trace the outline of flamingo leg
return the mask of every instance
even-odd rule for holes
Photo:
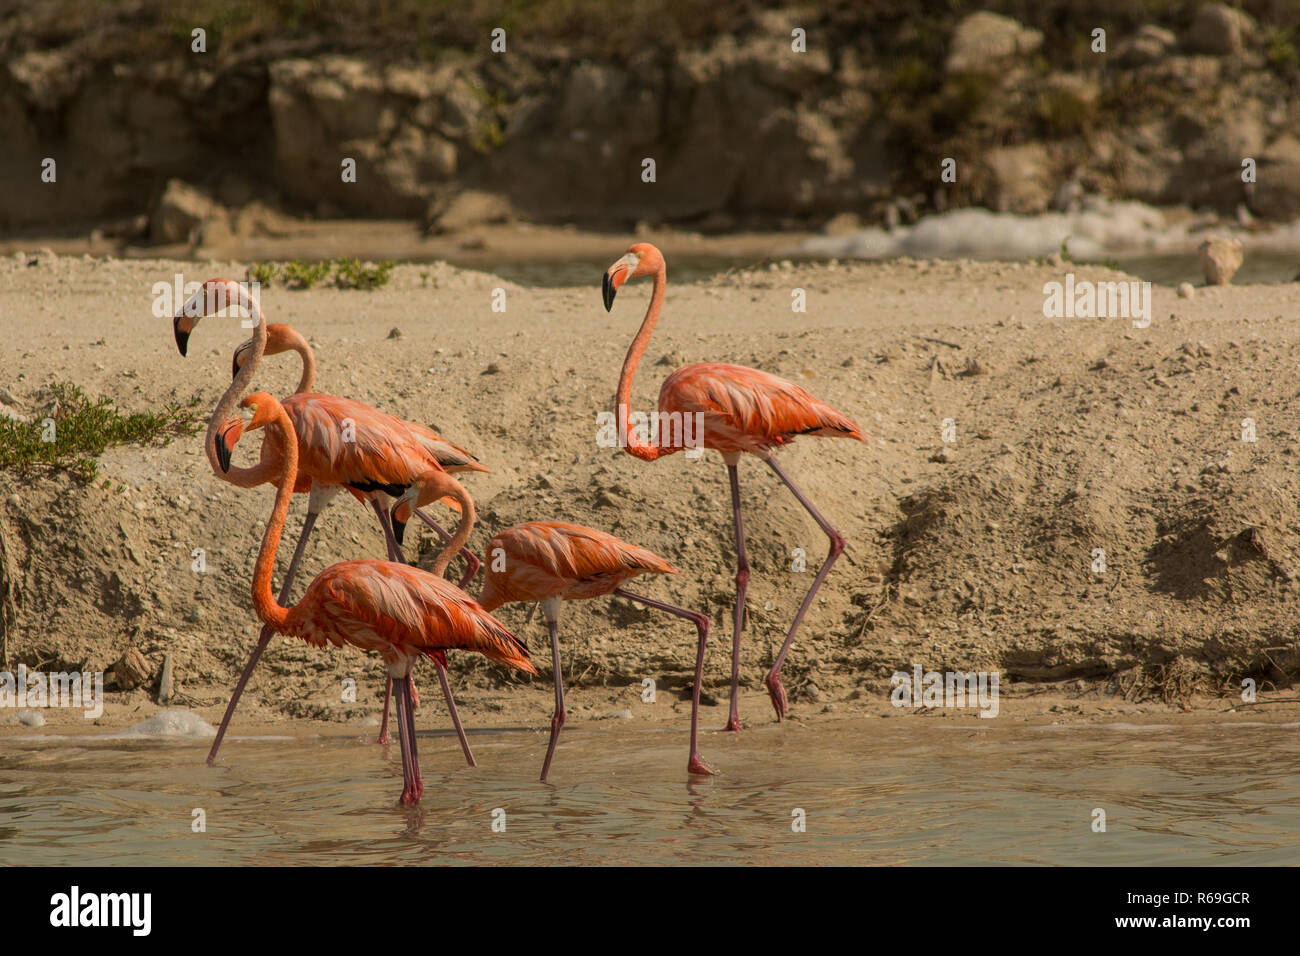
[[[409,677],[400,677],[394,679],[396,685],[399,732],[403,766],[404,786],[401,797],[401,803],[409,805],[418,802],[422,794],[423,782],[419,766],[410,695]]]
[[[459,552],[466,560],[466,572],[458,584],[459,588],[463,590],[478,572],[481,565],[480,559],[468,548],[462,547]],[[450,542],[453,536],[422,510],[417,508],[413,512],[420,519],[446,542]]]
[[[386,682],[385,699],[380,734],[376,741],[377,744],[384,745],[388,744],[389,705],[393,694],[393,679],[390,675]],[[412,710],[418,709],[420,701],[417,688],[412,674],[408,675],[412,699]]]
[[[389,712],[393,688],[393,680],[391,676],[386,681],[385,696],[383,714],[380,733],[376,743],[380,745],[386,745],[390,742],[388,730],[389,724]]]
[[[264,625],[259,636],[258,641],[247,662],[234,689],[206,761],[209,766],[213,765],[231,719],[247,682],[252,672],[274,633],[270,625]],[[306,516],[303,528],[291,559],[278,599],[281,605],[287,604],[292,586],[309,536],[319,513],[309,511]]]
[[[546,782],[550,767],[558,741],[560,730],[566,719],[563,688],[562,671],[558,639],[558,621],[548,616],[547,622],[552,650],[555,693],[555,708],[551,724],[551,732],[547,752],[539,780]]]
[[[828,536],[830,543],[828,556],[816,575],[794,619],[784,642],[765,681],[778,719],[782,720],[787,710],[788,702],[780,678],[780,670],[800,625],[815,596],[836,560],[845,548],[845,539],[822,515],[776,462],[774,456],[768,456],[767,463]]]
[[[692,695],[692,711],[688,773],[710,775],[714,773],[701,759],[698,750],[698,730],[699,708],[704,659],[708,638],[710,622],[706,615],[681,608],[670,604],[632,593],[621,588],[616,588],[614,593],[620,596],[692,621],[696,625],[698,633],[698,645],[694,685]]]
[[[386,509],[380,503],[377,498],[371,497],[370,502],[378,517],[385,536],[388,560],[395,562],[406,563],[406,559],[395,537],[390,517]]]
[[[447,676],[445,666],[435,658],[434,662],[452,721],[467,761],[469,767],[476,767],[476,763],[459,716]]]
[[[731,498],[736,535],[737,553],[736,593],[733,626],[733,645],[730,696],[729,719],[724,731],[739,732],[741,727],[738,711],[738,697],[741,639],[745,615],[745,598],[750,572],[745,545],[737,464],[728,464]]]

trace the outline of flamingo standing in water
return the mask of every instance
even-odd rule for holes
[[[676,569],[654,553],[621,540],[610,534],[578,525],[556,522],[529,522],[505,529],[490,541],[485,552],[488,562],[480,604],[489,613],[506,602],[541,602],[550,637],[556,703],[548,746],[540,779],[546,781],[559,736],[566,717],[558,636],[558,618],[561,601],[596,597],[611,593],[692,621],[698,629],[698,646],[692,700],[689,773],[712,774],[698,754],[698,718],[700,687],[709,627],[708,616],[626,591],[619,585],[642,573],[677,573]]]
[[[267,340],[262,356],[296,351],[302,360],[302,372],[294,396],[310,393],[315,380],[316,360],[311,346],[299,332],[286,324],[272,323],[267,325]],[[446,471],[453,474],[470,471],[491,472],[468,451],[444,439],[432,429],[419,423],[400,420],[410,431],[414,439],[424,445]],[[406,560],[402,552],[405,523],[392,520],[391,528],[379,508],[391,500],[382,490],[371,493],[388,544],[390,560]],[[222,430],[216,453],[223,467],[227,467],[234,448],[242,434],[242,421],[236,416]],[[313,523],[341,486],[321,486],[315,494],[310,477],[300,476],[299,485],[306,485],[314,492],[309,500],[308,520]],[[262,455],[270,474],[274,474],[281,443],[274,435],[268,434],[263,441]],[[388,727],[393,685],[390,678],[386,683],[381,729],[377,742],[384,746],[389,742]],[[236,348],[232,362],[232,378],[237,375],[254,351],[256,341],[251,338]],[[459,585],[463,590],[481,567],[478,557],[465,546],[459,550],[466,562],[466,569]],[[447,543],[453,536],[422,509],[413,512]],[[450,706],[455,706],[444,664],[438,676]],[[296,423],[298,406],[290,400],[285,409]],[[462,737],[468,763],[474,767],[475,762],[466,740]],[[411,681],[413,698],[418,706],[419,699],[413,675]],[[460,509],[453,499],[443,499],[443,503],[455,510]],[[291,586],[293,578],[286,577],[285,588]],[[184,333],[186,342],[193,328]],[[182,333],[177,328],[178,346]],[[309,535],[309,529],[304,527],[303,536]]]
[[[309,393],[290,396],[285,402],[300,413],[295,428],[302,468],[296,471],[295,491],[311,493],[311,503],[281,590],[280,601],[286,601],[316,517],[334,495],[345,487],[356,496],[371,502],[385,530],[391,560],[403,560],[386,509],[380,504],[379,495],[386,492],[398,498],[391,515],[404,524],[412,510],[442,497],[461,509],[461,520],[452,541],[462,550],[472,531],[475,507],[466,490],[445,471],[423,442],[412,433],[407,422],[348,399]],[[221,478],[243,488],[273,481],[286,449],[283,439],[274,434],[263,444],[261,461],[253,469],[230,466],[231,434],[238,435],[243,427],[230,423],[230,412],[256,371],[267,346],[268,331],[257,300],[244,285],[229,279],[213,279],[204,283],[173,318],[177,347],[185,354],[190,334],[202,315],[238,305],[249,313],[254,328],[251,348],[210,419],[204,444],[212,469]],[[207,759],[212,765],[246,683],[274,631],[265,626],[236,685]],[[476,765],[446,677],[445,655],[432,654],[452,720],[469,766]],[[391,680],[388,685],[380,742],[386,742]],[[356,441],[342,440],[348,434]]]
[[[730,709],[726,730],[739,732],[738,681],[745,595],[749,574],[741,512],[738,465],[742,453],[754,454],[766,463],[829,537],[829,555],[814,578],[765,681],[778,720],[783,719],[789,706],[779,673],[802,620],[829,571],[845,547],[845,539],[798,488],[776,461],[773,450],[803,435],[863,440],[856,423],[791,382],[753,368],[719,363],[699,363],[678,368],[662,383],[658,403],[661,424],[664,414],[681,416],[682,428],[661,430],[655,445],[643,439],[631,428],[628,411],[634,374],[660,316],[666,289],[666,265],[660,250],[648,243],[637,243],[603,274],[603,304],[608,312],[620,287],[631,278],[653,276],[652,296],[644,318],[623,362],[617,393],[617,418],[628,453],[649,462],[686,448],[687,424],[697,413],[702,416],[702,446],[720,450],[728,470],[737,546],[736,602],[734,611]]]
[[[268,427],[279,431],[285,447],[274,506],[256,563],[252,590],[258,617],[277,633],[299,637],[316,647],[350,645],[380,653],[395,684],[404,779],[401,802],[408,805],[419,801],[423,788],[416,743],[409,674],[419,656],[434,656],[452,648],[478,651],[490,659],[528,673],[536,674],[525,646],[465,592],[441,577],[459,545],[449,542],[435,561],[432,574],[398,561],[352,560],[331,565],[313,579],[300,601],[292,607],[282,606],[273,595],[271,582],[275,558],[298,471],[299,457],[295,426],[277,399],[266,393],[254,393],[240,403],[254,412],[249,429]]]

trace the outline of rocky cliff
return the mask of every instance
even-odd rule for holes
[[[1021,213],[1068,207],[1087,191],[1160,204],[1189,203],[1279,219],[1300,216],[1300,6],[1275,0],[1249,0],[1238,9],[1215,3],[995,2],[963,15],[871,0],[790,9],[751,2],[694,3],[652,0],[631,6],[593,2],[473,3],[467,10],[402,0],[331,4],[101,3],[46,0],[0,6],[0,123],[6,147],[0,155],[0,227],[30,231],[73,229],[123,216],[136,232],[171,180],[184,180],[226,208],[273,207],[316,216],[424,217],[433,229],[507,218],[614,228],[665,221],[713,232],[908,220],[925,211],[974,204]],[[940,178],[945,158],[955,160],[955,182]],[[1256,183],[1242,181],[1246,159],[1254,160]]]

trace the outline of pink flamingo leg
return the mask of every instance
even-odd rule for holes
[[[617,588],[614,593],[622,597],[694,622],[698,632],[698,644],[695,677],[692,695],[692,712],[688,772],[693,774],[710,775],[714,773],[701,759],[698,750],[698,730],[699,708],[704,659],[708,638],[710,623],[706,615],[688,610]]]
[[[404,786],[401,797],[401,803],[409,805],[419,801],[422,793],[423,783],[418,761],[414,726],[411,710],[409,677],[394,678],[396,685],[399,734],[403,765]]]
[[[391,676],[386,680],[386,687],[383,714],[380,733],[376,743],[380,745],[388,745],[390,741],[388,729],[389,725],[389,710],[392,696],[393,686],[393,680]]]
[[[380,735],[375,742],[380,745],[386,745],[389,741],[388,735],[389,715],[389,706],[393,692],[393,679],[390,675],[386,682],[385,700]],[[420,701],[413,674],[408,675],[412,697],[412,710],[418,709]]]
[[[778,719],[782,720],[787,710],[788,702],[780,678],[780,670],[804,616],[834,563],[845,548],[845,539],[830,524],[777,464],[774,457],[768,456],[767,463],[828,536],[830,543],[829,554],[814,579],[795,617],[785,640],[765,681]]]
[[[745,616],[745,598],[750,571],[746,553],[737,464],[728,464],[731,498],[736,535],[737,553],[736,596],[733,625],[733,643],[729,717],[725,731],[737,732],[742,729],[738,713],[738,696],[741,641]]]
[[[557,744],[560,732],[567,716],[564,706],[564,699],[561,662],[558,641],[558,622],[548,617],[547,623],[552,650],[555,693],[555,708],[551,724],[551,732],[547,751],[540,778],[542,782],[546,781]]]
[[[213,765],[231,719],[247,682],[252,672],[274,633],[270,625],[264,625],[254,648],[240,676],[227,707],[206,761],[209,766]],[[317,513],[308,511],[303,528],[297,543],[279,595],[279,603],[284,604],[288,601],[291,587],[296,575],[308,539],[317,517]]]
[[[405,557],[395,537],[389,514],[376,498],[372,497],[370,502],[378,517],[385,536],[388,560],[396,562],[406,563]]]
[[[466,560],[466,572],[458,584],[459,588],[463,590],[478,572],[481,566],[481,561],[469,548],[462,547],[459,552]],[[451,542],[452,536],[442,526],[430,517],[422,509],[414,509],[414,513],[429,527],[446,542]]]
[[[458,713],[445,668],[441,662],[435,659],[434,661],[444,695],[452,721],[468,764],[471,768],[477,766]]]

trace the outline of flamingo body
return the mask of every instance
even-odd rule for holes
[[[764,453],[773,447],[789,443],[796,436],[806,434],[862,440],[862,435],[852,421],[799,386],[769,373],[747,367],[723,363],[697,363],[677,369],[662,384],[658,403],[661,413],[703,414],[704,446],[722,452]],[[665,435],[661,428],[660,447],[665,453],[680,450],[684,444],[671,442],[676,433]]]
[[[508,629],[468,595],[446,579],[405,564],[371,560],[352,560],[334,564],[318,574],[280,628],[280,633],[296,636],[317,647],[350,645],[381,655],[394,676],[406,676],[413,661],[422,656],[433,657],[448,649],[474,650],[502,664],[535,674],[526,649]]]
[[[489,611],[504,603],[541,601],[556,597],[565,600],[585,599],[611,593],[624,582],[642,573],[677,573],[677,569],[649,550],[627,543],[608,533],[573,524],[558,522],[529,522],[504,529],[487,544],[489,569],[480,601]],[[504,571],[492,571],[497,565],[498,548],[504,558]]]

